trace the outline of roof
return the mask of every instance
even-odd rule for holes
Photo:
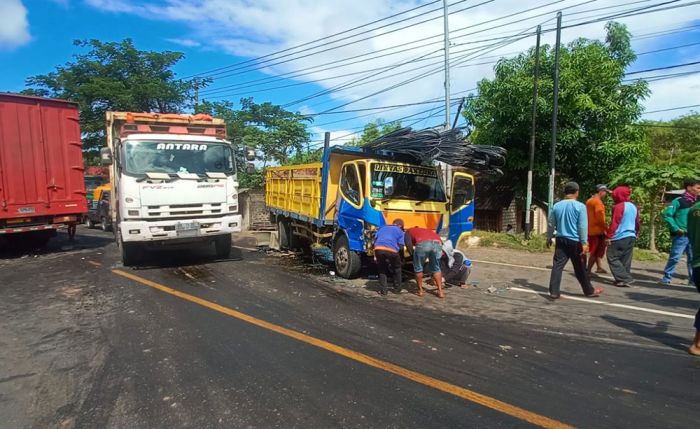
[[[41,101],[47,101],[73,105],[78,106],[77,102],[61,99],[52,98],[35,96],[15,93],[3,92],[5,93],[0,93],[0,98],[7,98],[12,99],[14,98],[19,99]]]
[[[515,192],[511,185],[504,180],[495,181],[486,179],[476,180],[475,201],[475,210],[498,210],[507,208],[512,202],[515,196]]]

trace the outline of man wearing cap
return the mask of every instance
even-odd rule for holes
[[[588,240],[590,251],[589,260],[587,268],[589,275],[595,263],[597,267],[596,273],[601,274],[608,273],[601,265],[601,260],[605,255],[606,245],[605,241],[608,227],[606,221],[606,211],[603,199],[608,195],[609,191],[606,185],[600,185],[596,186],[596,193],[586,201],[586,207],[588,219]]]
[[[586,206],[577,200],[579,196],[579,185],[574,182],[568,182],[564,188],[564,199],[556,204],[551,208],[549,216],[548,242],[549,244],[556,231],[556,244],[549,288],[550,298],[557,300],[560,296],[560,287],[563,270],[569,260],[572,262],[576,277],[582,287],[585,297],[597,297],[603,292],[602,288],[593,288],[585,265],[585,255],[588,251],[588,224]]]

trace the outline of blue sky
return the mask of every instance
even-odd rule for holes
[[[315,113],[351,102],[338,110],[370,108],[436,99],[443,96],[443,76],[436,73],[399,88],[368,97],[372,94],[415,75],[411,67],[440,63],[439,38],[435,39],[436,45],[394,55],[375,55],[373,60],[324,71],[317,68],[307,75],[237,90],[216,90],[229,85],[295,72],[313,66],[329,64],[354,56],[377,51],[391,53],[392,46],[441,33],[442,27],[438,3],[431,5],[429,0],[337,0],[330,2],[315,0],[188,0],[0,0],[0,63],[4,65],[0,80],[0,91],[20,91],[27,76],[49,72],[81,50],[71,44],[74,39],[98,39],[110,42],[132,37],[138,48],[146,50],[177,50],[185,53],[187,58],[175,67],[179,76],[186,76],[226,66],[322,37],[412,8],[420,8],[395,20],[426,12],[425,18],[416,18],[406,24],[430,18],[429,22],[385,35],[379,34],[393,27],[368,33],[368,40],[277,65],[267,65],[233,76],[217,79],[203,97],[226,97],[235,100],[248,93],[257,100],[282,104],[323,91],[352,80],[358,80],[355,84],[290,106],[292,110]],[[479,34],[457,33],[463,37],[453,38],[452,59],[458,65],[474,41],[520,31],[544,21],[544,28],[552,27],[555,10],[564,9],[564,25],[603,15],[656,4],[663,1],[603,0],[594,1],[574,0],[523,2],[512,0],[495,0],[476,7],[477,2],[451,0],[450,29],[481,25]],[[621,19],[633,33],[633,46],[638,53],[674,48],[641,56],[629,71],[700,61],[700,6],[695,6]],[[390,120],[426,111],[411,118],[420,120],[416,126],[438,125],[443,119],[440,103],[364,113],[331,114],[318,118],[314,126],[315,138],[328,129],[341,141],[367,121],[378,118]],[[652,82],[653,95],[645,102],[648,112],[700,103],[700,73]],[[521,51],[534,43],[533,37],[480,53],[469,66],[455,68],[451,80],[454,94],[473,88],[479,79],[492,76],[492,64],[499,56]],[[602,22],[563,31],[564,43],[576,37],[602,38],[604,34]],[[689,111],[682,109],[645,115],[651,119],[668,119]],[[643,76],[700,70],[700,64],[671,70],[647,73]],[[380,74],[365,71],[403,63],[407,64]],[[500,20],[491,30],[484,24],[512,13],[514,17]],[[296,86],[254,93],[250,91],[291,84]],[[553,43],[553,32],[543,36],[543,43]],[[532,20],[516,23],[512,21],[530,16]],[[336,76],[356,72],[360,74],[340,78]],[[428,58],[418,63],[409,61],[420,57]],[[540,6],[527,14],[518,12]],[[324,46],[333,46],[330,40]]]

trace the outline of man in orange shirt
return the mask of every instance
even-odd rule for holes
[[[597,185],[596,190],[598,191],[593,196],[586,201],[586,206],[588,218],[588,240],[590,248],[590,257],[587,268],[590,274],[594,263],[597,267],[596,273],[603,274],[608,273],[601,265],[601,259],[605,256],[606,248],[606,235],[608,228],[606,221],[606,210],[603,200],[610,192],[606,185]]]

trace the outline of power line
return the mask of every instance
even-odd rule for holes
[[[693,46],[700,45],[700,42],[696,42],[694,43],[690,43],[682,45],[675,46],[649,51],[644,52],[635,54],[638,56],[641,56],[650,54],[655,53],[678,49]]]
[[[279,57],[257,63],[252,66],[256,67],[262,65],[269,67],[281,64],[315,55],[337,49],[381,36],[417,26],[441,18],[440,16],[427,19],[405,26],[394,29],[388,31],[335,46],[327,47],[324,45],[312,48],[310,49],[325,48],[317,51],[298,56],[294,58],[270,63],[270,61],[274,61],[298,54],[294,53],[286,54]],[[496,0],[485,0],[475,5],[466,7],[449,13],[451,15],[475,8]],[[250,70],[238,71],[251,66],[245,66],[237,68],[233,68],[227,71],[227,77],[252,71]],[[360,33],[349,37],[353,37],[375,31],[377,29],[373,29]],[[453,4],[461,3],[467,0],[461,0]],[[343,41],[342,39],[337,41],[331,42],[331,44]],[[212,77],[216,74],[210,74],[209,77]],[[424,15],[431,12],[428,12],[417,16]],[[414,16],[409,19],[414,19]]]
[[[450,31],[451,35],[455,33],[514,16],[520,15],[565,1],[566,0],[557,0],[546,4],[522,10],[508,15],[488,20]],[[409,42],[399,44],[346,58],[342,60],[338,60],[334,62],[342,62],[355,59],[406,46],[443,36],[441,33],[435,35],[426,37]],[[544,13],[521,19],[461,36],[456,37],[462,37],[473,34],[529,20],[551,13],[553,12],[549,11]],[[370,59],[382,58],[386,56],[430,46],[438,44],[443,42],[437,41],[409,48],[392,53],[385,53],[381,55]],[[304,71],[327,65],[325,62],[324,64],[316,65],[292,72],[285,73],[284,75],[293,74],[300,71]],[[587,0],[581,3],[567,7],[561,10],[572,9],[596,0]],[[229,74],[231,75],[221,76],[217,79],[233,76],[236,74]],[[258,82],[263,79],[259,79],[254,81],[244,82],[249,83]],[[362,60],[351,64],[356,64]]]
[[[431,5],[439,2],[442,0],[434,0],[434,1],[408,9],[386,17],[372,21],[368,23],[345,30],[291,47],[268,54],[241,62],[207,71],[198,73],[184,78],[183,79],[205,75],[234,66],[252,62],[275,55],[322,41],[359,29],[414,11]],[[440,9],[436,9],[434,10],[427,13],[429,13]]]
[[[659,113],[664,112],[670,111],[687,109],[700,107],[700,103],[695,105],[691,105],[676,107],[651,111],[644,112],[643,114]]]
[[[650,72],[655,71],[665,70],[682,67],[686,67],[687,66],[700,64],[700,60],[695,62],[691,62],[687,63],[677,64],[666,66],[653,68],[644,70],[640,70],[626,73],[627,76],[637,74]]]

